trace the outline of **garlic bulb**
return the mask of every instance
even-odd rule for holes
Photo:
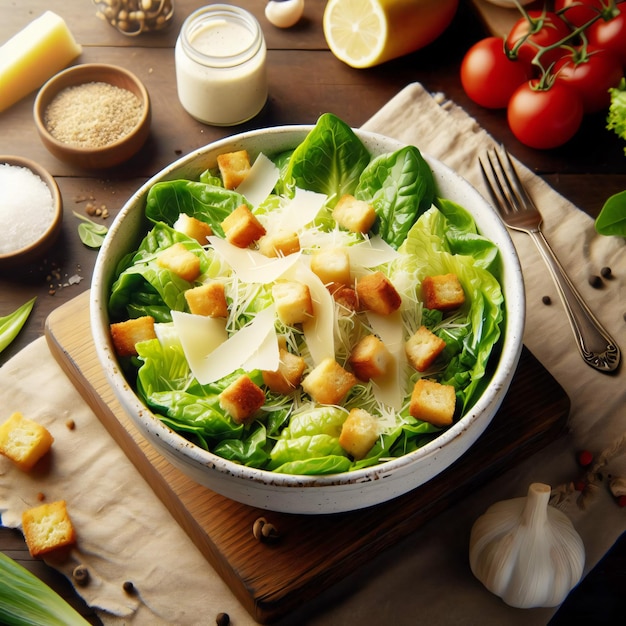
[[[499,502],[489,507],[485,513],[476,520],[471,532],[469,553],[471,570],[489,591],[500,597],[509,605],[517,608],[550,607],[559,605],[581,578],[585,559],[584,547],[581,539],[566,515],[548,504],[551,490],[548,485],[534,483],[529,486],[527,496]]]

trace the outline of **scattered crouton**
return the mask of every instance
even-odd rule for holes
[[[280,231],[278,232],[264,235],[258,241],[259,252],[264,255],[271,258],[282,256],[286,256],[300,251],[300,242],[298,234],[294,232],[288,232]]]
[[[455,274],[446,274],[444,275],[426,276],[422,282],[422,297],[426,308],[444,311],[448,311],[456,309],[463,305],[465,301],[465,296],[463,288]]]
[[[272,294],[278,318],[286,325],[291,326],[304,322],[313,315],[313,303],[308,285],[294,281],[282,280],[275,282],[272,286]]]
[[[122,322],[114,323],[110,325],[110,330],[114,348],[117,355],[121,357],[137,356],[136,344],[142,341],[150,340],[156,338],[156,333],[154,327],[155,319],[151,316],[143,316],[141,317],[127,320]]]
[[[240,248],[246,248],[266,234],[266,230],[245,204],[242,204],[223,220],[221,224],[227,240],[232,244]]]
[[[156,261],[159,266],[168,269],[185,280],[192,282],[200,275],[200,260],[194,253],[187,249],[183,243],[178,242],[164,250],[159,254]]]
[[[356,287],[360,308],[364,310],[369,310],[382,315],[389,315],[400,307],[401,303],[401,297],[393,285],[382,272],[378,271],[360,277],[357,281]]]
[[[0,427],[0,453],[8,458],[20,469],[27,472],[49,451],[54,439],[48,430],[43,426],[32,420],[25,417],[20,412],[14,412]]]
[[[283,348],[279,349],[279,368],[275,371],[263,371],[262,375],[265,384],[271,391],[285,395],[289,394],[300,385],[306,365],[305,360],[301,357],[290,352]]]
[[[246,374],[242,375],[219,394],[219,400],[221,408],[229,413],[235,422],[242,424],[248,422],[263,405],[265,401],[265,395],[262,389],[255,384]]]
[[[377,336],[372,334],[364,337],[357,343],[350,354],[349,361],[352,370],[359,380],[366,382],[373,378],[377,378],[385,374],[393,361],[393,357],[385,345]]]
[[[185,234],[194,239],[203,246],[207,244],[207,238],[213,234],[212,228],[209,224],[189,215],[185,213],[181,213],[176,221],[173,225],[174,229]]]
[[[217,163],[225,189],[235,189],[247,176],[251,168],[248,152],[245,150],[236,151],[222,154],[217,157]]]
[[[351,281],[350,259],[347,250],[343,248],[325,248],[315,252],[311,255],[310,266],[312,271],[319,277],[323,284],[337,283],[345,285],[349,285]]]
[[[327,357],[306,376],[302,382],[302,387],[307,394],[315,401],[321,404],[335,405],[340,403],[357,382],[356,378],[352,373],[347,371],[331,357]]]
[[[405,345],[406,354],[409,362],[417,371],[422,372],[427,370],[446,347],[445,341],[436,335],[423,325],[409,338]]]
[[[364,458],[371,449],[378,439],[379,433],[378,423],[375,417],[363,409],[353,408],[350,412],[343,425],[339,439],[339,443],[344,450],[356,460]]]
[[[358,298],[355,288],[336,283],[331,283],[326,286],[335,301],[339,306],[339,315],[349,315],[358,310]]]
[[[22,515],[22,529],[31,557],[38,557],[57,552],[74,544],[76,540],[76,533],[68,513],[65,500],[61,500],[47,503],[25,510]]]
[[[212,281],[183,292],[191,313],[211,317],[222,317],[224,318],[228,316],[228,307],[223,283],[216,281]]]
[[[340,198],[332,212],[333,217],[340,226],[353,232],[366,234],[372,227],[376,218],[376,212],[372,205],[362,200],[358,200],[353,196],[349,194],[345,194]]]
[[[452,424],[455,410],[456,400],[456,396],[454,387],[450,385],[444,385],[428,379],[421,379],[416,382],[413,390],[410,402],[409,412],[415,418],[432,424],[439,427],[445,427]]]

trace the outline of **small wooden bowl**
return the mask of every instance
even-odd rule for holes
[[[94,170],[105,169],[121,164],[136,154],[146,141],[150,131],[151,111],[149,94],[140,80],[132,73],[121,67],[105,64],[82,64],[64,70],[52,77],[39,91],[34,104],[34,119],[40,138],[48,150],[59,159],[79,168]],[[65,88],[96,82],[107,83],[134,93],[143,105],[141,116],[133,130],[120,139],[100,147],[85,147],[62,142],[51,134],[46,125],[45,116],[47,108],[58,94]]]
[[[62,226],[63,210],[62,196],[55,180],[49,172],[36,162],[26,158],[15,156],[6,156],[0,155],[0,164],[26,168],[39,177],[49,188],[52,198],[54,210],[50,223],[46,229],[38,238],[27,245],[5,253],[0,253],[0,269],[13,268],[33,262],[40,258],[49,250],[56,240]]]

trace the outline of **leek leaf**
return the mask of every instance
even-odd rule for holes
[[[6,316],[0,318],[0,353],[16,338],[31,312],[36,299],[36,297],[22,305],[12,313]]]
[[[51,588],[27,570],[12,559],[0,552],[0,623],[10,626],[40,626],[44,624],[48,626],[88,626],[88,622],[59,595]]]

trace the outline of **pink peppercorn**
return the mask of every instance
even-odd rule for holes
[[[578,462],[581,467],[586,467],[590,465],[593,461],[593,456],[591,452],[587,450],[582,450],[578,452],[577,458]]]

